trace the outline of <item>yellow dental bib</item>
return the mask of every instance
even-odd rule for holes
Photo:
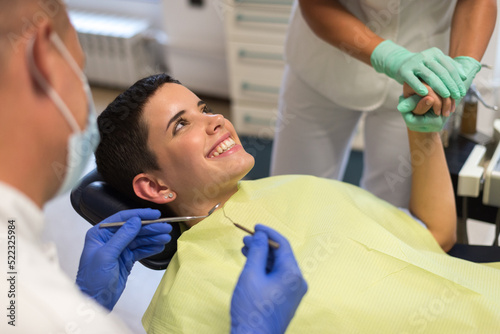
[[[309,288],[286,333],[500,333],[500,270],[491,265],[482,265],[451,257],[442,251],[428,230],[397,208],[359,188],[345,183],[308,176],[280,176],[254,181],[242,181],[237,192],[223,207],[184,233],[178,240],[178,250],[164,276],[143,319],[143,325],[148,333],[230,333],[229,307],[233,290],[246,259],[241,253],[243,232],[232,225],[231,220],[251,229],[258,223],[268,225],[283,234],[290,242]]]

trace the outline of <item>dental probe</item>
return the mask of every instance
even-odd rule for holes
[[[238,228],[252,235],[254,235],[254,232],[248,229],[241,225],[234,222],[232,223]],[[275,249],[277,249],[280,247],[279,243],[278,243],[275,241],[268,239],[268,242],[269,246]]]

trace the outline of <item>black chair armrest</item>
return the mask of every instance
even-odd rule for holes
[[[472,245],[462,244],[457,244],[447,253],[450,255],[459,258],[474,262],[481,263],[496,262],[500,262],[500,248],[493,246]]]

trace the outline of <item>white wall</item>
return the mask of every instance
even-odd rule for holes
[[[203,6],[198,7],[190,5],[188,0],[163,0],[163,15],[165,27],[169,39],[167,51],[167,57],[173,76],[195,92],[210,95],[222,97],[229,97],[229,88],[225,44],[224,19],[216,0],[205,0]]]
[[[65,0],[69,8],[93,10],[123,15],[130,15],[136,17],[146,18],[150,20],[155,28],[163,28],[163,24],[161,8],[161,1],[131,0]]]
[[[93,10],[122,15],[130,15],[135,17],[146,18],[152,23],[152,28],[165,32],[166,40],[159,40],[165,44],[163,50],[163,56],[171,74],[189,88],[199,94],[211,95],[225,98],[229,97],[229,87],[226,60],[223,17],[218,4],[217,0],[204,0],[202,6],[192,6],[188,0],[84,0],[67,0],[69,9],[80,9]]]

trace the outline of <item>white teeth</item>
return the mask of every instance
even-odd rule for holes
[[[235,145],[235,141],[231,138],[228,138],[220,144],[214,150],[214,154],[213,152],[212,157],[216,157],[223,153],[224,152],[230,149]]]

